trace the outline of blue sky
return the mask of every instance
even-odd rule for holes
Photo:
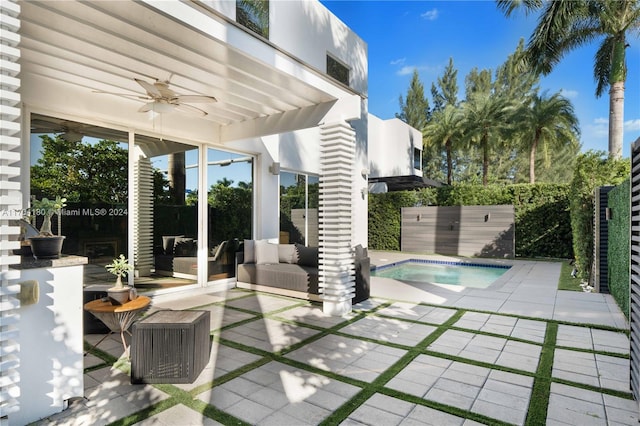
[[[451,56],[458,72],[459,99],[464,99],[464,78],[472,68],[496,70],[516,48],[520,39],[527,41],[536,24],[537,16],[519,13],[507,19],[497,8],[495,2],[487,0],[465,1],[386,1],[364,0],[357,1],[321,0],[324,5],[367,43],[369,63],[369,112],[383,119],[393,118],[399,110],[399,95],[405,98],[413,70],[417,69],[429,99],[431,85],[443,72]],[[593,78],[593,60],[597,47],[597,43],[579,48],[565,57],[550,75],[541,78],[540,88],[553,93],[560,91],[571,100],[580,122],[582,150],[608,150],[608,125],[609,99],[608,92],[599,98],[595,97],[596,84]],[[640,137],[640,38],[627,40],[631,45],[627,50],[628,71],[625,95],[625,126],[623,156],[628,158],[631,143]]]

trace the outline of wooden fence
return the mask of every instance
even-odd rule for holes
[[[476,256],[500,258],[515,258],[515,214],[513,205],[500,205],[498,206],[458,206],[414,207],[402,208],[401,237],[401,250],[406,252],[431,253],[466,256]]]

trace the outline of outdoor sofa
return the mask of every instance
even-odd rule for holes
[[[319,290],[318,271],[318,247],[307,247],[301,244],[280,244],[270,243],[266,240],[245,240],[241,248],[236,254],[236,271],[237,287],[272,293],[321,302],[321,298]],[[355,303],[368,299],[370,292],[370,260],[367,254],[367,250],[358,245],[355,249],[355,297],[351,300]]]
[[[154,260],[155,272],[159,275],[196,279],[197,275],[197,241],[192,238],[185,237],[181,236],[163,236],[163,242],[162,247],[158,247],[154,256]],[[211,256],[208,257],[208,274],[213,275],[231,271],[233,267],[233,259],[227,261],[226,256],[228,245],[228,241],[223,241],[211,250]]]

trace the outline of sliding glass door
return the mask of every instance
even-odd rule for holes
[[[207,223],[208,261],[208,280],[211,281],[235,276],[235,254],[244,239],[250,239],[252,235],[253,177],[253,157],[209,148],[207,152],[207,189],[208,219]]]
[[[281,172],[280,177],[280,243],[298,243],[309,246],[318,246],[318,208],[319,178],[316,176],[290,172]]]

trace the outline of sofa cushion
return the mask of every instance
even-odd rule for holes
[[[184,235],[179,235],[175,236],[162,236],[162,241],[163,253],[168,255],[172,255],[174,252],[175,239],[184,237]]]
[[[238,264],[237,275],[237,281],[242,282],[291,290],[311,293],[312,294],[319,294],[318,279],[318,272],[317,268],[303,266],[283,263],[266,265],[250,264]]]
[[[285,263],[294,264],[298,263],[298,254],[296,248],[294,244],[279,244],[278,247],[279,263]]]
[[[355,256],[356,260],[364,259],[364,258],[368,257],[368,252],[367,248],[365,248],[360,244],[359,244],[355,246]]]
[[[255,264],[279,264],[278,244],[272,244],[265,240],[259,240],[254,243],[255,251]]]
[[[298,254],[298,264],[302,266],[318,267],[318,247],[307,247],[301,244],[296,243],[296,250]]]
[[[197,256],[197,242],[193,238],[185,237],[176,237],[174,245],[174,254],[176,257],[180,257]]]
[[[245,239],[243,244],[244,246],[244,263],[255,263],[255,240],[247,240]]]

